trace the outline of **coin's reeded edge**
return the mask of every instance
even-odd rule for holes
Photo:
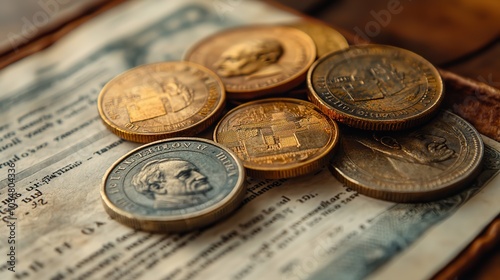
[[[484,144],[481,136],[477,130],[469,123],[457,115],[450,112],[441,110],[440,112],[444,114],[448,114],[462,122],[466,125],[473,131],[472,135],[472,139],[476,145],[478,151],[473,156],[469,170],[465,171],[461,176],[450,180],[444,187],[437,189],[426,191],[413,192],[393,191],[378,190],[364,185],[355,179],[345,174],[341,169],[330,164],[328,165],[328,169],[336,179],[348,187],[363,195],[379,199],[401,203],[414,203],[435,201],[455,194],[461,191],[479,175],[482,169],[482,165],[484,156]]]
[[[221,124],[225,118],[242,107],[250,106],[257,103],[270,102],[289,102],[296,103],[311,107],[321,115],[325,117],[326,121],[331,125],[333,134],[331,138],[331,142],[327,144],[323,154],[312,159],[286,167],[280,166],[273,168],[272,167],[260,168],[256,166],[247,166],[242,159],[242,161],[249,176],[254,178],[275,179],[289,178],[296,177],[312,173],[327,165],[330,160],[337,151],[338,143],[341,136],[338,125],[335,121],[325,114],[315,105],[313,103],[298,99],[292,98],[271,98],[261,99],[241,104],[226,113],[224,117],[220,119],[214,130],[213,135],[214,141],[222,145],[222,144],[217,141],[217,132]]]
[[[202,138],[190,137],[180,137],[156,141],[143,145],[132,150],[115,161],[108,169],[103,177],[100,190],[101,200],[105,210],[110,217],[123,224],[132,228],[152,232],[184,232],[190,230],[198,229],[214,223],[226,217],[231,213],[238,208],[246,193],[246,171],[240,159],[231,150],[220,144],[210,140]],[[234,184],[235,186],[227,196],[217,203],[203,210],[185,215],[170,216],[163,220],[158,217],[154,218],[146,216],[134,215],[118,207],[110,201],[106,194],[106,182],[109,175],[116,166],[120,164],[123,160],[140,150],[165,142],[173,142],[176,141],[195,141],[204,142],[213,145],[227,153],[234,159],[237,165],[240,176]]]
[[[365,130],[388,131],[404,130],[418,126],[432,119],[437,113],[442,102],[443,102],[445,93],[444,83],[438,70],[429,62],[424,58],[417,54],[408,50],[388,45],[370,44],[358,45],[349,47],[349,48],[331,52],[321,57],[312,64],[307,73],[306,82],[307,80],[307,95],[309,100],[316,105],[326,114],[333,119],[343,124],[353,127]],[[437,78],[437,83],[441,91],[439,97],[428,109],[410,117],[402,119],[396,119],[390,120],[386,119],[382,120],[371,119],[360,116],[348,114],[334,108],[324,101],[315,90],[312,81],[313,72],[315,71],[319,64],[328,59],[329,57],[357,49],[370,49],[368,48],[381,47],[391,49],[402,52],[409,55],[413,58],[427,62],[430,70],[434,73]]]
[[[257,90],[254,89],[250,90],[230,90],[226,89],[227,93],[229,99],[242,100],[247,100],[264,96],[271,93],[283,93],[301,84],[307,75],[307,71],[316,59],[317,55],[316,45],[313,39],[305,32],[297,28],[281,25],[259,24],[261,25],[243,26],[228,28],[215,33],[206,37],[190,47],[183,56],[183,61],[191,61],[190,58],[194,52],[195,54],[197,49],[214,38],[219,36],[224,33],[230,33],[239,32],[243,29],[247,29],[251,30],[257,28],[275,28],[277,27],[290,30],[298,35],[307,42],[306,49],[310,47],[312,54],[307,63],[302,70],[289,78],[275,85],[263,87]]]
[[[132,68],[116,76],[105,84],[105,86],[100,91],[97,102],[99,115],[105,127],[120,138],[131,141],[141,143],[147,143],[173,137],[188,136],[202,132],[213,124],[220,118],[223,113],[225,108],[227,95],[222,81],[217,74],[208,68],[198,63],[187,61],[165,61],[140,65]],[[204,71],[215,80],[220,90],[221,95],[219,104],[214,111],[201,121],[186,128],[169,132],[147,133],[132,132],[113,124],[112,121],[107,118],[102,107],[103,98],[105,90],[110,86],[111,81],[116,80],[137,68],[148,67],[165,64],[179,64],[184,63],[193,67],[198,67]]]

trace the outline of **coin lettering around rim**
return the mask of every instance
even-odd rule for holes
[[[305,80],[307,71],[316,58],[316,47],[311,37],[299,29],[283,26],[261,26],[239,27],[225,30],[212,35],[194,45],[185,55],[186,60],[201,64],[211,69],[220,76],[228,93],[228,99],[247,100],[272,94],[281,93],[293,88]]]
[[[339,146],[339,151],[332,162],[330,170],[343,183],[362,194],[373,197],[398,202],[420,202],[436,200],[458,192],[470,182],[479,173],[484,151],[483,143],[479,134],[472,125],[456,115],[447,111],[441,111],[435,118],[423,126],[404,132],[389,132],[377,131],[369,133],[361,130],[350,129],[342,130],[342,140]]]
[[[105,85],[98,98],[98,107],[100,115],[107,128],[120,137],[127,140],[144,143],[175,136],[190,136],[195,135],[208,127],[220,117],[224,109],[226,96],[222,82],[212,71],[200,65],[183,61],[172,61],[143,65],[129,70],[114,78]]]
[[[210,140],[186,137],[180,137],[153,142],[142,146],[130,152],[117,161],[109,168],[104,177],[101,188],[101,196],[106,211],[111,217],[128,226],[145,231],[160,232],[179,232],[191,230],[203,227],[213,223],[227,216],[238,207],[245,193],[245,171],[242,164],[232,151]]]
[[[320,57],[328,53],[348,48],[350,46],[344,36],[334,29],[324,24],[320,23],[315,23],[307,21],[301,21],[287,25],[303,31],[310,36],[313,40],[316,46],[317,52],[317,57]]]
[[[382,45],[360,45],[326,55],[315,62],[309,71],[307,79],[309,91],[309,99],[323,111],[335,120],[353,127],[370,130],[401,130],[416,126],[430,120],[436,113],[443,99],[443,82],[437,70],[431,63],[414,53],[400,48]]]
[[[269,98],[245,103],[228,112],[218,123],[214,132],[214,140],[235,152],[247,170],[248,176],[275,179],[293,177],[312,173],[326,165],[335,151],[335,147],[339,138],[339,133],[337,124],[324,114],[312,103],[296,99],[286,98]]]

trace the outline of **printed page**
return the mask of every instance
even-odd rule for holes
[[[154,234],[133,230],[109,218],[102,205],[99,191],[103,176],[112,163],[139,144],[122,140],[107,130],[98,117],[96,100],[102,86],[116,75],[135,66],[158,61],[179,60],[189,47],[206,36],[228,27],[260,23],[285,23],[297,20],[295,16],[255,1],[136,1],[125,3],[81,26],[49,48],[0,71],[0,217],[4,223],[0,230],[0,279],[361,279],[369,276],[389,279],[407,271],[408,264],[417,259],[423,278],[433,274],[455,256],[500,210],[500,205],[494,203],[500,192],[498,178],[500,147],[494,140],[487,142],[484,168],[480,176],[461,193],[433,203],[413,204],[398,204],[366,197],[340,184],[326,167],[315,174],[287,180],[257,180],[249,178],[246,196],[240,208],[227,218],[205,229],[181,234]],[[441,228],[450,223],[452,228],[462,224],[466,230],[454,232],[453,240],[430,260],[428,253],[450,234]]]

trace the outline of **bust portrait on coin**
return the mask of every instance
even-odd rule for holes
[[[426,133],[415,131],[407,135],[373,133],[372,137],[356,138],[357,142],[372,150],[375,156],[376,165],[392,170],[392,174],[401,177],[406,177],[415,179],[424,176],[434,176],[440,174],[450,165],[444,162],[456,156],[456,152],[447,146],[445,138],[431,133]]]
[[[233,45],[223,52],[218,60],[214,64],[217,73],[224,77],[229,77],[247,75],[249,79],[253,78],[257,78],[275,75],[281,72],[282,68],[277,63],[283,53],[283,48],[281,44],[278,40],[269,38],[265,39],[257,39],[249,40]]]
[[[149,162],[136,174],[132,177],[132,184],[136,190],[138,192],[153,200],[155,208],[181,208],[201,204],[209,200],[207,193],[213,189],[205,175],[201,173],[195,165],[188,161],[176,158],[154,160]]]

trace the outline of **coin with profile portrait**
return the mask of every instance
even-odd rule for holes
[[[103,87],[98,98],[98,110],[104,125],[111,131],[122,138],[131,141],[145,143],[170,137],[185,136],[193,136],[206,129],[220,117],[225,107],[226,96],[223,84],[216,74],[201,65],[184,61],[173,61],[141,65],[124,72],[111,80]]]
[[[242,200],[245,193],[245,171],[242,164],[232,151],[210,140],[199,138],[179,137],[153,142],[142,146],[130,152],[118,160],[109,168],[104,177],[101,188],[101,196],[105,210],[113,218],[121,223],[136,229],[154,232],[181,232],[205,227],[227,216],[237,208]]]
[[[387,131],[408,129],[424,123],[432,118],[437,112],[444,97],[442,79],[437,69],[428,61],[422,57],[410,51],[404,49],[385,45],[369,44],[355,46],[342,50],[330,53],[318,59],[309,69],[307,78],[308,88],[308,98],[314,103],[325,113],[338,122],[352,127],[369,130],[383,130]]]
[[[258,25],[226,29],[205,38],[190,48],[184,56],[185,60],[201,64],[214,71],[222,80],[228,95],[228,99],[235,100],[248,100],[265,96],[269,94],[283,93],[305,81],[306,73],[316,57],[316,45],[309,35],[298,29],[286,26]]]
[[[342,138],[338,153],[331,162],[330,169],[335,176],[346,185],[362,194],[373,197],[398,202],[422,202],[436,200],[458,192],[474,179],[479,172],[484,151],[483,143],[480,135],[473,126],[458,116],[448,111],[441,111],[435,118],[423,126],[402,132],[366,131],[349,128],[342,130]]]

